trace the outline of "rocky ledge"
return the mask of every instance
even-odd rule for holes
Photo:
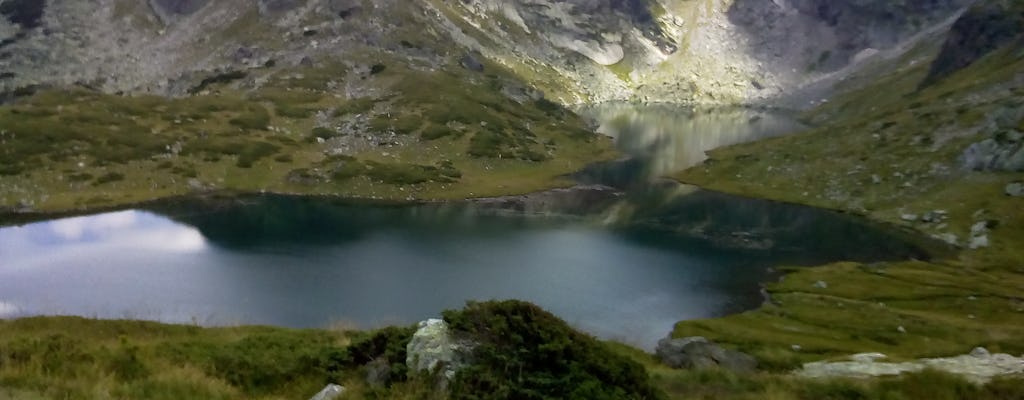
[[[862,378],[899,375],[904,373],[917,372],[929,369],[937,370],[961,376],[972,382],[983,384],[998,376],[1011,375],[1024,373],[1024,355],[1017,357],[1007,354],[992,354],[984,348],[979,347],[966,355],[942,358],[928,358],[905,362],[879,362],[875,360],[886,359],[886,355],[879,353],[863,353],[854,355],[843,361],[826,361],[807,363],[796,374],[802,377],[813,378],[848,377]]]

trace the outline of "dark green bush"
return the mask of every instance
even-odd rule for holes
[[[460,371],[450,386],[452,399],[663,399],[665,395],[652,386],[643,366],[613,351],[594,338],[574,330],[562,320],[530,303],[512,300],[499,302],[469,303],[463,311],[445,311],[443,315],[454,331],[478,341],[473,364]]]
[[[235,165],[241,168],[251,168],[253,164],[263,158],[276,154],[280,149],[280,147],[266,142],[258,141],[246,143],[239,152],[237,164]]]
[[[457,135],[459,132],[451,129],[444,125],[431,124],[421,132],[420,137],[425,140],[434,140],[449,136]]]
[[[275,110],[279,116],[296,119],[303,119],[308,118],[317,112],[315,108],[299,106],[294,106],[278,105]]]
[[[450,177],[444,174],[437,167],[402,163],[379,163],[371,161],[364,162],[368,167],[365,173],[370,178],[384,183],[400,185],[418,184],[430,181],[443,182],[449,182],[453,181]]]
[[[142,362],[138,354],[139,350],[138,346],[126,346],[115,352],[108,362],[108,368],[120,381],[133,381],[145,378],[149,376],[151,372],[149,367]]]
[[[331,376],[332,364],[328,357],[341,351],[333,344],[333,338],[329,335],[317,332],[277,332],[250,335],[230,343],[220,343],[197,341],[168,345],[161,350],[164,356],[183,364],[199,364],[210,374],[221,379],[251,395],[261,395],[278,391],[298,381],[313,381],[319,387],[338,376]]]
[[[244,130],[265,130],[268,128],[270,121],[270,115],[264,106],[257,105],[251,105],[246,111],[229,120],[229,123]]]
[[[125,176],[123,174],[116,172],[109,172],[95,179],[94,185],[100,185],[113,182],[120,181],[124,180]]]
[[[344,366],[348,368],[357,368],[379,358],[385,359],[391,368],[390,379],[399,382],[407,380],[408,368],[406,364],[406,347],[416,330],[415,325],[407,327],[388,327],[375,331],[361,334],[353,340],[345,351]]]

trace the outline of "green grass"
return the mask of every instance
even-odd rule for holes
[[[49,89],[0,108],[0,124],[5,145],[0,150],[0,210],[8,210],[20,202],[31,202],[41,213],[126,205],[191,192],[186,179],[197,179],[211,189],[245,193],[263,191],[399,200],[418,199],[450,199],[517,194],[570,185],[564,176],[591,162],[616,157],[610,141],[587,131],[583,120],[551,101],[517,104],[500,93],[505,84],[521,85],[512,74],[496,65],[467,79],[465,70],[455,67],[427,73],[396,62],[377,61],[389,67],[367,79],[351,76],[347,68],[325,60],[322,67],[300,69],[301,74],[279,74],[270,68],[261,88],[242,91],[224,88],[213,94],[171,99],[152,96],[112,96],[79,89]],[[346,145],[348,155],[360,160],[346,169],[317,170],[331,146]],[[330,86],[353,79],[381,94],[348,99],[331,91]],[[321,145],[317,140],[338,138],[335,128],[317,127],[311,117],[322,110],[329,126],[354,128],[357,133]],[[122,174],[122,181],[81,185],[109,173]],[[402,135],[396,139],[366,138],[362,131]],[[302,171],[318,179],[291,179],[290,171]],[[0,223],[13,217],[0,213]]]
[[[674,336],[702,335],[756,355],[766,367],[781,371],[796,368],[803,362],[875,350],[899,359],[963,354],[978,346],[1019,354],[1024,351],[1024,314],[1018,293],[1024,279],[1019,261],[1024,258],[1024,218],[1018,201],[1001,194],[1006,183],[1022,177],[1020,173],[964,171],[957,158],[968,145],[989,135],[987,118],[1006,106],[1019,106],[1020,81],[1014,78],[1024,66],[1024,58],[1009,51],[997,51],[966,69],[922,90],[917,89],[929,70],[926,62],[906,60],[891,73],[860,89],[847,92],[805,116],[816,125],[805,132],[711,151],[709,162],[676,175],[679,180],[715,190],[851,212],[923,236],[952,232],[964,243],[974,223],[996,219],[1000,224],[989,234],[990,248],[937,253],[937,259],[929,262],[897,262],[870,264],[841,263],[806,269],[789,269],[784,281],[767,285],[772,302],[756,310],[720,319],[677,323]],[[948,222],[937,224],[902,221],[901,214],[922,214],[934,210],[948,211]],[[827,290],[814,287],[818,280],[828,282]]]
[[[338,329],[301,330],[253,326],[214,328],[124,320],[96,320],[74,317],[37,317],[0,321],[0,397],[16,399],[96,399],[127,398],[143,400],[212,399],[307,399],[328,383],[344,384],[351,399],[419,399],[594,398],[745,399],[879,399],[944,399],[1019,400],[1024,384],[1022,377],[1000,377],[981,387],[958,377],[933,371],[875,380],[831,379],[811,380],[773,373],[737,374],[722,370],[673,370],[659,364],[653,355],[615,342],[600,342],[568,327],[564,322],[527,303],[508,301],[475,304],[443,313],[454,330],[482,340],[475,353],[475,365],[459,373],[447,391],[436,390],[436,378],[428,374],[410,375],[405,363],[406,346],[414,330],[410,325],[363,332]],[[365,381],[367,364],[380,358],[390,369],[390,376],[382,386],[370,387]]]
[[[69,317],[32,318],[0,322],[0,387],[17,390],[49,399],[73,398],[78,399],[125,398],[152,399],[205,398],[235,399],[246,398],[305,398],[318,391],[327,382],[341,379],[329,356],[343,350],[348,341],[348,334],[341,332],[292,330],[260,327],[210,328],[131,321],[100,321]]]

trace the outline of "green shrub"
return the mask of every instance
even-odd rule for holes
[[[68,181],[73,182],[82,182],[91,180],[95,177],[88,173],[73,173],[68,175]]]
[[[416,330],[415,326],[406,327],[387,327],[376,331],[359,334],[346,349],[343,366],[350,368],[358,368],[374,360],[381,358],[386,360],[391,369],[390,377],[392,381],[405,381],[408,376],[408,368],[406,362],[407,346]]]
[[[135,346],[125,346],[115,353],[108,362],[108,369],[120,380],[125,382],[138,380],[148,377],[151,373],[150,368],[145,365],[138,355],[139,348]]]
[[[399,185],[419,184],[431,181],[442,182],[450,182],[454,180],[444,174],[437,167],[402,163],[379,163],[371,161],[366,161],[367,169],[365,174],[372,179],[385,183]]]
[[[350,114],[361,114],[369,111],[375,106],[375,101],[370,98],[360,98],[347,101],[344,105],[338,107],[335,111],[335,115],[342,116]]]
[[[303,119],[308,118],[317,112],[317,109],[308,107],[284,105],[279,105],[275,107],[277,115],[288,118],[299,119]]]
[[[257,105],[250,105],[246,111],[229,120],[229,123],[244,130],[265,130],[268,128],[270,121],[270,115],[264,106]]]
[[[390,131],[402,135],[413,133],[422,126],[422,122],[420,118],[416,116],[410,115],[397,116],[393,117],[381,115],[372,119],[369,123],[370,128],[375,131],[382,132]]]
[[[113,182],[120,181],[124,180],[125,176],[121,173],[115,172],[109,172],[95,179],[94,185],[100,185]]]
[[[258,141],[246,143],[239,152],[238,159],[236,166],[243,168],[251,168],[253,164],[263,158],[276,154],[280,149],[280,147],[266,142]]]
[[[450,386],[452,399],[663,399],[665,395],[652,386],[643,366],[613,351],[594,338],[574,330],[562,320],[530,303],[513,301],[469,303],[463,311],[445,311],[443,315],[454,331],[478,341],[473,364],[459,371]]]
[[[427,127],[421,132],[420,137],[425,140],[434,140],[449,136],[457,135],[459,133],[456,131],[451,129],[444,125],[431,124]]]

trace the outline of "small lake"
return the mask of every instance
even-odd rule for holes
[[[0,228],[0,317],[62,314],[106,318],[127,318],[203,324],[264,324],[294,327],[325,327],[333,324],[361,328],[413,323],[473,300],[516,298],[535,302],[589,333],[651,349],[680,320],[713,317],[755,308],[763,301],[758,284],[777,278],[768,267],[783,264],[811,264],[837,260],[875,260],[924,256],[892,234],[850,217],[814,209],[698,191],[677,185],[661,183],[593,198],[566,191],[566,201],[545,202],[547,212],[526,214],[484,202],[406,207],[354,205],[332,200],[261,196],[230,200],[182,199],[137,209]],[[745,111],[711,121],[682,124],[658,110],[645,119],[643,111],[616,110],[601,129],[617,129],[616,138],[637,162],[624,167],[605,166],[582,178],[617,183],[609,175],[636,183],[700,161],[702,153],[690,148],[738,142],[770,133],[758,126],[766,117],[754,118]],[[724,126],[724,120],[734,125],[709,134],[702,126]],[[684,121],[711,114],[691,113]],[[724,138],[742,128],[748,133]],[[703,134],[710,139],[686,139]]]

